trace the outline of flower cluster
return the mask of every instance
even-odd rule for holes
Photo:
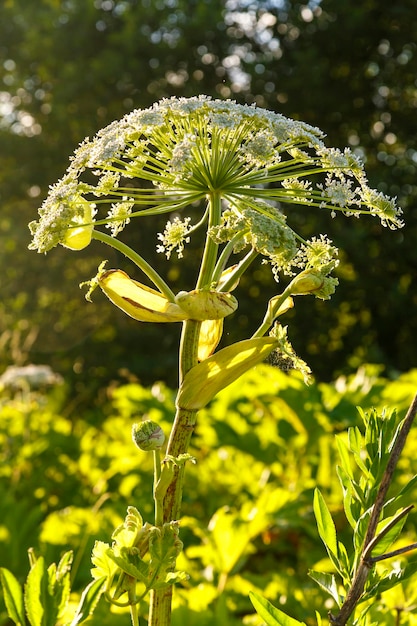
[[[158,234],[158,238],[163,244],[157,246],[157,252],[165,254],[168,260],[174,250],[177,249],[177,254],[178,258],[182,258],[185,243],[189,243],[190,239],[189,235],[190,229],[189,224],[192,218],[188,217],[181,221],[177,215],[173,220],[167,222],[164,232]]]
[[[180,258],[191,232],[201,225],[207,227],[214,242],[232,243],[234,252],[250,247],[271,264],[275,278],[281,272],[292,275],[294,268],[308,267],[312,262],[307,250],[317,251],[319,241],[305,242],[287,225],[285,212],[292,205],[325,208],[351,217],[366,213],[378,217],[384,225],[394,228],[402,227],[401,210],[395,206],[395,201],[381,193],[369,188],[360,159],[348,149],[343,151],[325,146],[322,132],[312,126],[254,106],[240,105],[232,101],[213,100],[205,96],[166,99],[145,110],[136,110],[103,129],[92,139],[87,139],[78,147],[63,179],[53,186],[39,211],[40,219],[29,224],[33,237],[30,247],[44,253],[59,243],[78,250],[88,244],[102,226],[109,228],[114,238],[137,216],[161,214],[177,214],[187,207],[189,213],[185,218],[171,217],[159,239],[157,250],[169,257],[175,249]],[[205,205],[215,197],[221,200],[223,209],[209,219]]]

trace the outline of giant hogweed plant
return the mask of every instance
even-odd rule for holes
[[[330,299],[339,281],[332,275],[338,264],[337,249],[324,233],[306,240],[291,227],[291,210],[296,204],[306,211],[329,209],[332,216],[359,217],[365,213],[393,229],[402,227],[401,213],[394,200],[369,187],[360,158],[350,151],[326,147],[321,130],[263,109],[202,97],[163,100],[147,110],[136,110],[101,130],[93,139],[86,139],[76,150],[64,177],[53,186],[39,211],[40,219],[29,224],[33,237],[30,248],[43,254],[59,244],[73,250],[82,250],[94,239],[120,252],[136,266],[138,276],[129,276],[121,269],[107,269],[103,261],[96,276],[88,282],[87,300],[97,286],[122,311],[140,322],[181,323],[182,329],[179,353],[179,381],[175,413],[167,443],[159,426],[147,420],[133,426],[133,440],[139,448],[154,455],[154,520],[145,522],[135,507],[129,507],[125,522],[114,531],[111,544],[96,542],[93,552],[92,584],[86,589],[72,624],[77,624],[88,616],[101,593],[113,604],[130,607],[133,626],[139,625],[138,605],[143,598],[150,594],[148,626],[169,626],[173,585],[188,575],[175,569],[176,559],[182,548],[179,525],[186,462],[194,461],[187,452],[199,411],[220,391],[252,367],[268,358],[280,368],[301,370],[307,383],[311,370],[295,353],[279,318],[294,305],[294,297],[311,294],[320,299]],[[142,254],[117,238],[124,228],[141,228],[141,221],[164,213],[168,217],[164,231],[158,234],[156,253],[182,258],[196,231],[203,231],[204,241],[195,285],[187,285],[177,294]],[[269,266],[277,285],[277,295],[270,299],[253,335],[219,349],[224,319],[237,310],[240,277],[257,258]],[[68,591],[69,556],[50,568],[31,554],[32,566],[26,587],[26,610],[32,624],[54,623]],[[19,623],[24,623],[22,600],[12,575],[3,569],[2,577],[9,613]],[[321,534],[330,522],[321,498],[316,500]],[[51,620],[45,618],[48,602],[53,608]],[[333,583],[326,579],[323,585],[332,588]],[[336,551],[333,538],[329,549]]]

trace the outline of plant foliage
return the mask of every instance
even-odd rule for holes
[[[180,533],[185,546],[176,566],[190,575],[190,583],[180,582],[174,597],[173,624],[202,625],[256,623],[249,595],[266,599],[280,611],[310,625],[315,610],[325,624],[327,611],[336,612],[343,593],[341,585],[349,581],[362,534],[362,521],[386,460],[385,456],[416,387],[417,372],[411,372],[391,381],[380,377],[375,366],[367,366],[348,379],[306,386],[298,375],[287,376],[273,367],[261,365],[230,386],[202,411],[191,450],[199,463],[187,466],[188,487]],[[146,454],[132,447],[129,428],[138,415],[146,415],[168,429],[173,407],[173,393],[161,383],[147,389],[134,382],[109,390],[110,399],[83,417],[74,412],[64,416],[53,395],[33,391],[24,397],[18,393],[2,400],[1,441],[1,558],[4,605],[0,623],[7,624],[6,611],[19,624],[25,612],[19,590],[27,574],[26,549],[33,547],[40,560],[38,581],[63,579],[45,564],[59,561],[69,546],[74,552],[72,591],[63,620],[73,621],[83,588],[90,580],[90,556],[95,540],[106,542],[116,527],[123,523],[127,506],[133,501],[148,521],[153,515],[148,498],[150,463]],[[415,559],[406,554],[378,563],[366,593],[379,584],[379,597],[368,610],[374,621],[389,625],[401,614],[404,623],[413,624],[411,610],[416,598],[412,575],[415,570]],[[399,507],[403,508],[415,501],[417,469],[415,459],[416,433],[412,431],[394,479],[391,498],[384,510],[385,525]],[[398,538],[403,519],[372,555],[415,542],[416,524],[411,512]],[[129,617],[118,607],[109,616],[101,600],[89,620],[93,624],[129,624]],[[79,621],[87,616],[100,591],[98,585],[81,604]],[[376,416],[387,406],[396,406],[398,418],[386,410],[383,431],[377,432]],[[52,607],[60,603],[58,590],[51,597]],[[324,553],[320,535],[325,539],[329,554]],[[314,502],[319,530],[312,511]],[[365,595],[361,607],[369,607]],[[357,546],[351,543],[355,532]]]

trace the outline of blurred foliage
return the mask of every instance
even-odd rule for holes
[[[53,0],[4,0],[0,7],[0,283],[0,370],[11,363],[48,362],[70,381],[75,394],[92,396],[110,380],[135,375],[147,385],[157,378],[176,384],[175,352],[178,344],[179,327],[144,326],[126,318],[102,299],[87,307],[77,284],[93,275],[103,254],[111,266],[125,266],[123,259],[95,244],[79,255],[61,249],[52,251],[47,258],[28,252],[29,234],[27,227],[51,184],[63,174],[70,154],[82,139],[133,108],[148,106],[162,97],[207,94],[257,104],[321,127],[328,135],[329,144],[352,147],[365,157],[371,183],[397,198],[405,210],[406,228],[393,234],[371,221],[331,220],[319,212],[306,214],[300,209],[293,209],[288,222],[307,236],[324,231],[344,250],[340,272],[341,285],[330,304],[305,298],[288,317],[293,344],[323,381],[356,369],[361,362],[380,362],[390,371],[405,371],[416,364],[417,299],[415,282],[417,260],[416,233],[417,40],[414,0],[399,0],[381,8],[378,0],[313,0],[309,2],[282,0],[73,0],[64,3]],[[276,287],[265,267],[257,266],[242,281],[239,297],[240,307],[227,331],[231,340],[247,337]],[[155,263],[176,289],[190,289],[194,276],[193,255],[186,257],[182,266],[172,259],[168,270],[161,258]],[[156,233],[163,225],[158,220],[145,224],[129,243],[138,247],[147,259],[155,258]]]
[[[365,366],[353,376],[306,387],[298,376],[289,376],[272,367],[262,364],[222,392],[207,409],[200,412],[190,452],[198,462],[187,466],[181,532],[185,547],[177,566],[190,574],[190,582],[176,588],[173,625],[259,624],[248,597],[249,591],[259,592],[290,615],[313,625],[315,609],[324,617],[331,606],[326,596],[307,575],[307,569],[332,571],[318,533],[313,513],[313,491],[316,486],[322,491],[337,527],[338,537],[348,545],[352,533],[344,514],[342,493],[335,469],[338,457],[335,433],[344,438],[350,426],[363,426],[356,407],[395,408],[403,418],[417,387],[416,369],[393,381],[381,377],[378,366]],[[107,397],[93,411],[80,415],[76,407],[69,411],[66,386],[58,386],[48,393],[23,389],[3,394],[0,407],[0,567],[7,567],[23,582],[28,569],[26,551],[31,546],[49,562],[57,561],[68,548],[74,550],[72,607],[78,602],[80,590],[90,579],[90,557],[94,538],[108,542],[112,529],[123,521],[128,504],[139,508],[146,521],[153,522],[152,455],[141,452],[131,442],[131,424],[143,417],[157,421],[168,433],[173,413],[174,393],[161,382],[146,389],[135,382],[107,389]],[[414,582],[384,594],[375,604],[378,623],[392,624],[401,609],[405,620],[416,599]],[[394,495],[417,474],[417,428],[412,430],[389,493]],[[128,613],[109,614],[106,603],[102,601],[90,624],[129,624]],[[415,542],[417,528],[415,512],[411,514],[396,548]],[[408,494],[410,504],[417,498],[415,485]],[[0,625],[7,624],[3,607],[0,611]],[[395,560],[385,562],[385,567],[395,567]]]

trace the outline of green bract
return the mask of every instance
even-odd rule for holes
[[[29,247],[44,253],[56,245],[68,242],[68,229],[82,226],[105,225],[115,237],[133,217],[178,211],[202,201],[202,213],[193,207],[183,221],[178,218],[168,222],[165,232],[159,235],[158,250],[169,256],[175,248],[179,256],[205,211],[204,203],[213,193],[221,196],[226,217],[213,224],[212,236],[223,240],[235,237],[236,249],[251,245],[271,262],[276,271],[282,269],[290,274],[292,260],[296,255],[298,238],[286,224],[285,207],[293,204],[330,209],[349,215],[370,213],[392,228],[401,227],[400,211],[391,198],[369,188],[360,159],[348,149],[342,151],[324,146],[322,132],[318,129],[273,112],[229,101],[213,100],[206,96],[166,99],[145,110],[136,110],[101,130],[92,140],[86,139],[77,149],[65,176],[53,186],[39,211],[40,220],[29,225],[34,238]],[[91,173],[98,181],[91,184]],[[92,207],[86,212],[86,202]]]

